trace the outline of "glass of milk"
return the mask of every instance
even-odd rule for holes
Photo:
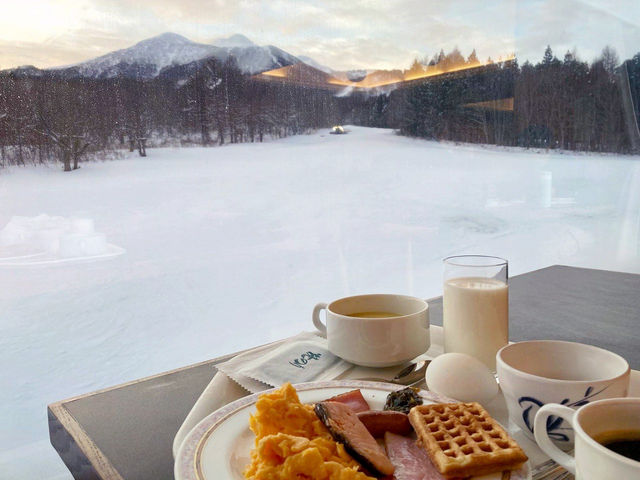
[[[496,367],[496,352],[508,342],[508,261],[498,257],[475,255],[463,255],[444,258],[443,315],[444,341],[444,351],[464,353],[472,356],[483,362],[495,373]]]

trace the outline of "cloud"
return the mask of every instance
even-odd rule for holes
[[[540,0],[531,3],[535,6],[535,15],[531,15],[531,9],[519,8],[517,16],[517,27],[515,36],[517,53],[519,57],[537,61],[541,59],[545,46],[550,45],[557,57],[562,58],[567,51],[576,50],[579,58],[588,61],[594,60],[606,45],[614,46],[622,58],[629,58],[640,50],[640,26],[620,17],[619,12],[626,11],[628,18],[640,19],[640,1],[621,6],[622,2],[612,2],[611,8],[604,8],[602,4],[596,7],[589,2],[578,0],[567,0],[560,2],[549,0]]]
[[[413,58],[418,55],[418,51],[410,51],[400,48],[391,41],[377,40],[366,38],[320,38],[307,40],[299,43],[292,50],[299,54],[304,54],[334,69],[340,70],[359,69],[357,68],[389,69],[408,66]]]
[[[0,19],[0,67],[29,63],[45,66],[76,62],[129,46],[143,39],[171,30],[199,42],[208,42],[221,36],[240,32],[259,44],[272,44],[296,54],[307,55],[335,69],[364,68],[405,68],[414,57],[432,56],[441,49],[448,51],[457,46],[466,56],[474,47],[482,59],[516,52],[520,59],[539,60],[548,43],[560,57],[568,49],[576,48],[582,58],[592,60],[606,44],[614,45],[622,59],[633,55],[640,46],[640,3],[636,0],[614,0],[597,2],[593,0],[499,0],[491,2],[472,0],[451,0],[447,2],[416,0],[270,0],[47,0],[22,0],[13,2]],[[37,3],[46,3],[38,11]]]

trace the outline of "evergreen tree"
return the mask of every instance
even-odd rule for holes
[[[474,48],[471,53],[467,59],[467,64],[471,66],[476,66],[480,64],[479,60],[478,60],[475,48]]]
[[[547,45],[546,49],[545,50],[542,62],[542,65],[546,66],[550,66],[552,64],[553,60],[553,54],[550,45]]]

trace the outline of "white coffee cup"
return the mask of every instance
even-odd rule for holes
[[[383,367],[395,365],[408,361],[427,351],[430,345],[428,305],[425,300],[409,296],[389,294],[373,294],[347,297],[333,301],[329,304],[320,303],[315,306],[312,317],[315,327],[327,337],[329,350],[336,355],[354,364],[371,367]],[[366,312],[388,312],[396,315],[381,318],[364,318],[351,316]],[[320,315],[321,310],[326,310],[326,325],[321,322]]]
[[[503,347],[496,355],[497,372],[501,389],[505,397],[510,419],[533,440],[535,414],[544,404],[557,403],[575,409],[600,399],[622,397],[627,395],[631,370],[625,359],[614,353],[595,346],[565,341],[536,340],[514,343]],[[573,446],[573,429],[559,418],[548,426],[549,435],[560,448],[569,449]]]
[[[636,461],[619,454],[600,444],[595,439],[612,432],[627,431],[640,432],[640,398],[617,398],[597,401],[581,407],[577,411],[559,404],[544,405],[536,414],[534,431],[536,440],[541,449],[554,460],[576,476],[576,480],[601,480],[605,479],[626,480],[640,480],[640,461]],[[551,415],[565,419],[575,430],[575,458],[564,452],[554,445],[547,433],[545,426]]]

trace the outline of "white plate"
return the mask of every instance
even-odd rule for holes
[[[254,405],[261,393],[242,398],[212,413],[191,430],[181,445],[176,458],[174,471],[176,480],[244,480],[243,471],[250,462],[250,452],[253,447],[255,437],[249,428],[249,415],[255,411]],[[360,389],[364,397],[373,409],[382,409],[388,393],[399,389],[397,385],[360,381],[343,381],[317,382],[294,385],[301,401],[305,403],[317,402],[354,389]],[[511,480],[526,480],[531,479],[529,461],[520,470],[512,472]],[[449,400],[429,391],[419,391],[425,403],[441,403]],[[499,473],[472,478],[479,480],[501,480],[502,475]]]

